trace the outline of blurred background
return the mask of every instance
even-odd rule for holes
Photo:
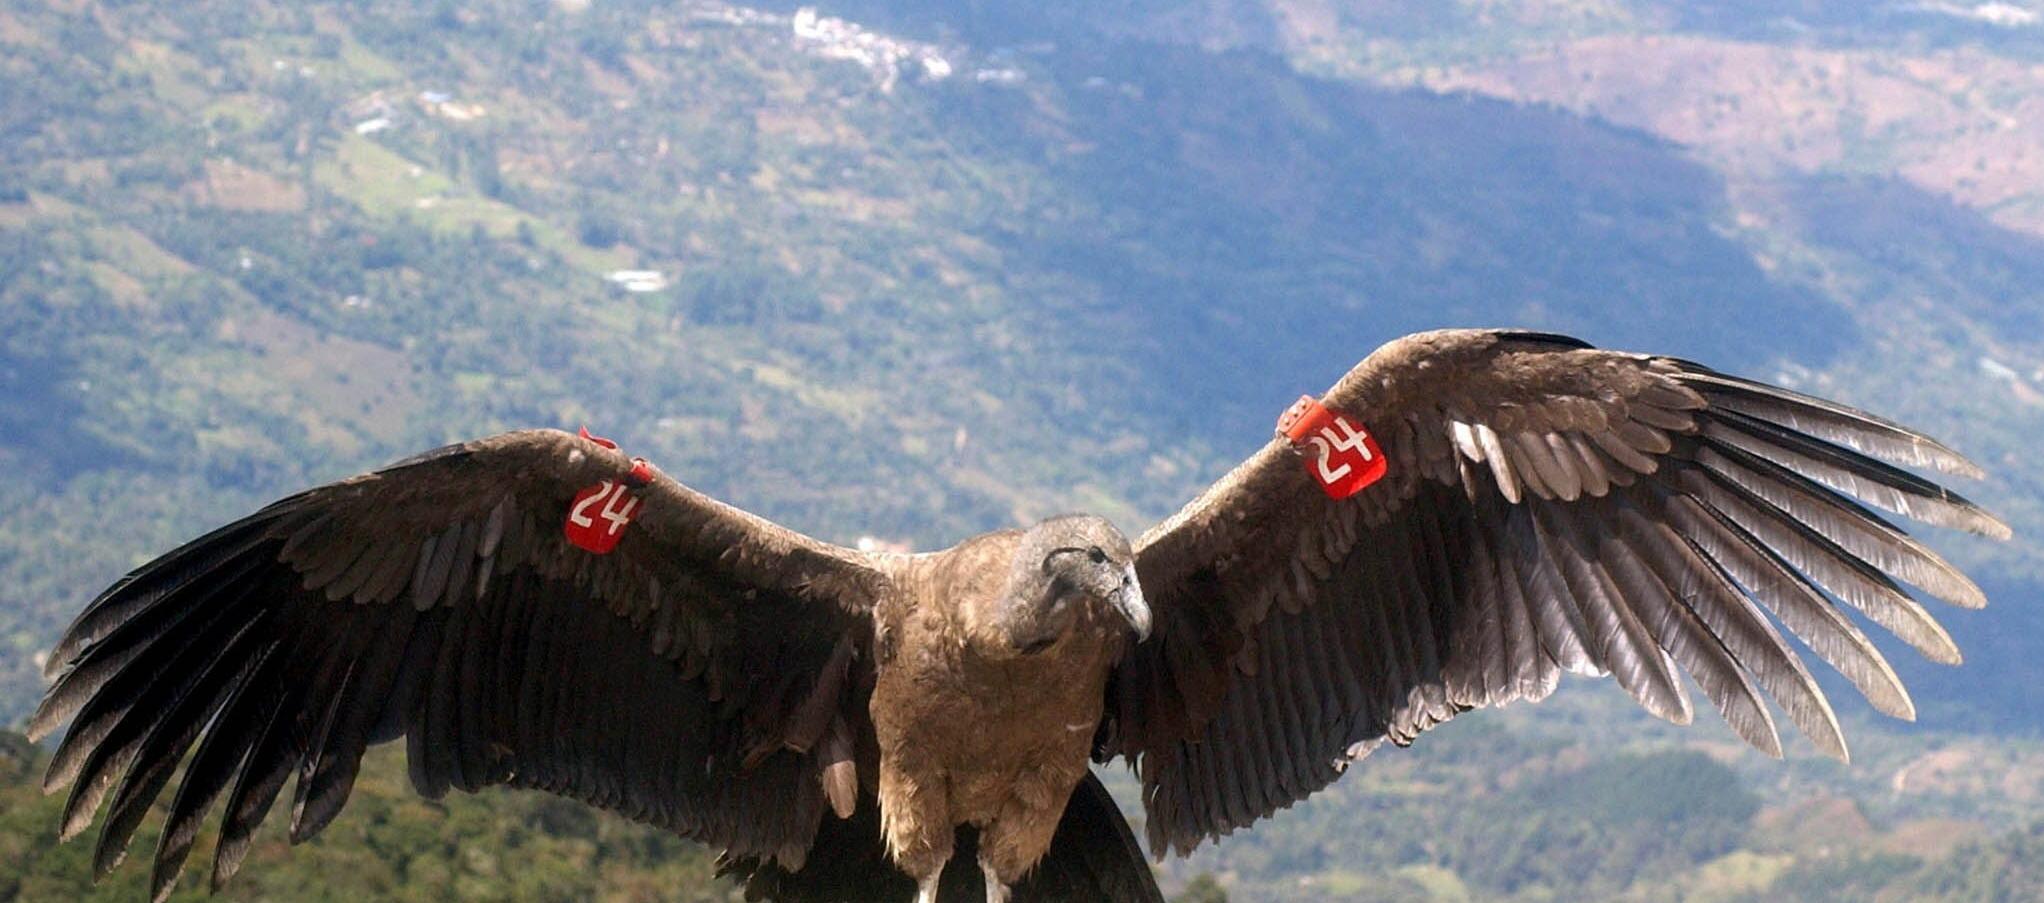
[[[1611,684],[1572,680],[1550,703],[1467,717],[1362,764],[1327,793],[1161,871],[1181,901],[2044,899],[2044,606],[2044,4],[2013,2],[1674,0],[843,0],[810,7],[622,0],[120,2],[11,0],[0,11],[0,725],[18,725],[41,691],[40,652],[92,593],[152,555],[278,495],[438,444],[512,427],[588,425],[701,489],[823,538],[925,548],[1065,510],[1094,510],[1138,533],[1265,441],[1277,414],[1302,392],[1319,392],[1380,342],[1420,327],[1518,325],[1569,332],[1605,346],[1679,354],[1867,407],[1945,438],[1993,472],[1967,491],[2017,526],[2006,545],[1929,537],[1990,591],[1988,611],[1942,613],[1970,661],[1946,670],[1885,644],[1924,712],[1917,725],[1883,721],[1834,681],[1855,762],[1840,766],[1797,739],[1782,763],[1748,751],[1712,719],[1682,730],[1649,721]],[[726,899],[705,850],[550,797],[510,792],[427,803],[407,793],[399,752],[375,753],[348,812],[305,851],[271,834],[227,899]],[[89,845],[54,845],[60,801],[36,792],[41,750],[0,732],[0,900],[144,899],[141,866],[89,891]],[[1139,822],[1125,769],[1112,777]]]

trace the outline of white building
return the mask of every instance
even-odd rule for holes
[[[613,285],[627,292],[640,293],[655,292],[667,288],[670,284],[663,272],[655,270],[616,270],[606,274],[604,278]]]

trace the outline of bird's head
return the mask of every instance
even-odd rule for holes
[[[1127,538],[1104,518],[1087,515],[1066,515],[1043,521],[1025,531],[1014,558],[1010,578],[992,619],[1001,644],[1011,654],[1026,655],[1043,651],[1076,628],[1133,629],[1139,641],[1148,635],[1152,618],[1137,579],[1133,550]]]

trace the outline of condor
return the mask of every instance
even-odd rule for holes
[[[61,830],[75,836],[107,809],[94,863],[110,869],[183,762],[153,865],[158,898],[172,890],[209,810],[225,801],[211,880],[228,880],[291,777],[290,835],[312,837],[342,810],[366,746],[404,738],[414,786],[427,796],[504,784],[563,794],[716,846],[752,896],[783,900],[1160,900],[1135,838],[1088,766],[1124,757],[1140,776],[1151,850],[1184,852],[1315,793],[1382,742],[1402,744],[1465,710],[1549,695],[1562,672],[1611,676],[1650,713],[1680,723],[1693,717],[1685,672],[1737,734],[1767,754],[1781,754],[1773,705],[1822,750],[1846,757],[1837,718],[1784,631],[1836,668],[1882,713],[1911,718],[1911,699],[1848,608],[1943,663],[1960,652],[1908,588],[1969,609],[1985,604],[1974,582],[1861,503],[1940,526],[2006,538],[2002,521],[1897,464],[1978,478],[1979,469],[1938,441],[1868,414],[1675,359],[1600,351],[1561,336],[1448,330],[1391,342],[1287,419],[1287,430],[1177,514],[1132,542],[1102,518],[1069,515],[924,554],[867,553],[824,544],[708,498],[589,436],[527,430],[466,443],[281,500],[140,567],[90,603],[53,652],[54,683],[31,725],[39,737],[70,720],[45,786],[73,787]]]

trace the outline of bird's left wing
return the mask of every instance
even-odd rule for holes
[[[94,863],[101,873],[119,861],[141,820],[181,763],[186,768],[157,851],[153,883],[159,899],[170,892],[211,804],[226,801],[213,872],[215,886],[233,873],[288,777],[297,776],[289,811],[294,841],[316,834],[346,802],[365,746],[405,735],[414,786],[430,795],[500,784],[548,790],[665,827],[735,854],[800,864],[827,802],[847,815],[857,793],[853,745],[864,716],[856,685],[884,575],[863,554],[816,541],[704,496],[593,437],[536,429],[471,441],[286,498],[140,567],[94,600],[67,631],[50,660],[56,679],[29,728],[39,736],[71,720],[44,787],[73,786],[62,833],[81,832],[110,800]]]
[[[1345,460],[1304,458],[1281,436],[1139,542],[1137,571],[1156,618],[1153,639],[1134,648],[1112,676],[1099,754],[1129,756],[1142,776],[1152,849],[1186,850],[1312,794],[1385,739],[1400,745],[1465,709],[1547,696],[1562,671],[1611,675],[1651,713],[1681,723],[1692,716],[1679,674],[1687,672],[1743,739],[1776,756],[1781,748],[1763,691],[1822,749],[1842,758],[1846,749],[1828,701],[1775,626],[1782,625],[1848,678],[1884,713],[1910,718],[1914,708],[1895,674],[1840,605],[1856,609],[1941,663],[1960,658],[1949,637],[1897,581],[1963,607],[1985,604],[1972,581],[1853,499],[1930,523],[2006,538],[2008,527],[1952,492],[1877,459],[1977,477],[1973,464],[1921,434],[1852,409],[1671,359],[1600,351],[1558,335],[1462,330],[1415,335],[1380,348],[1320,398],[1329,418],[1321,452],[1347,451]],[[1375,482],[1357,489],[1355,478],[1388,465]]]

